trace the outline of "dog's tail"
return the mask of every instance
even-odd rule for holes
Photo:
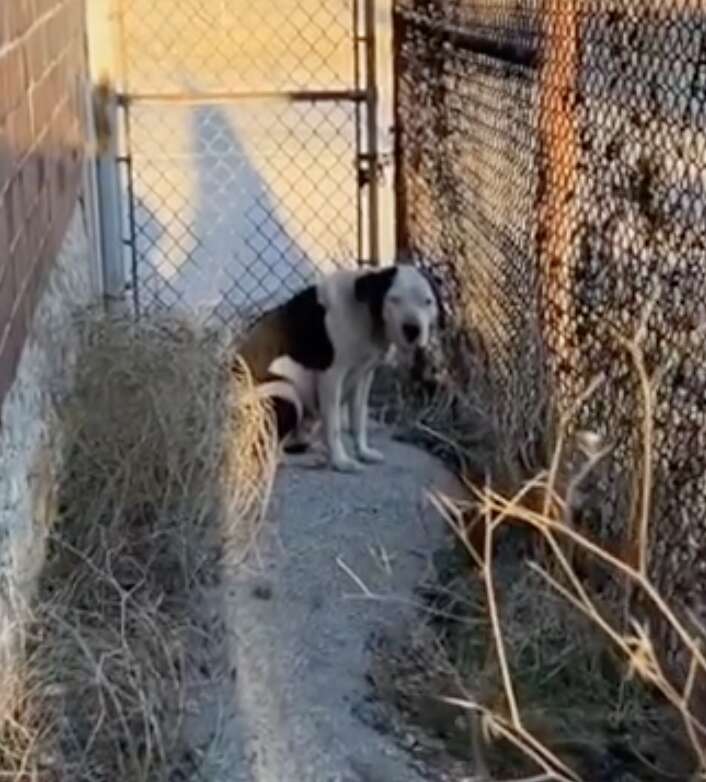
[[[272,380],[258,385],[256,390],[260,396],[270,400],[275,418],[278,439],[286,452],[294,453],[306,450],[306,446],[292,441],[298,432],[304,416],[304,408],[301,398],[294,385],[286,380]]]

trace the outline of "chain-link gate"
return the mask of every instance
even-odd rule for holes
[[[312,280],[317,270],[378,260],[375,23],[374,0],[119,0],[120,100],[125,119],[120,158],[124,168],[126,256],[136,312],[164,309],[196,310],[211,319],[232,324],[251,317]]]

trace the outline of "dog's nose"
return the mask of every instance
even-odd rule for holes
[[[418,338],[420,334],[420,328],[417,324],[413,323],[404,323],[402,327],[403,334],[409,343],[414,343]]]

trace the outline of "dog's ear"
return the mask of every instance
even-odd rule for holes
[[[445,330],[447,323],[447,310],[441,295],[441,286],[436,276],[429,270],[425,268],[421,270],[423,274],[429,283],[437,303],[438,319],[438,325],[441,330]]]
[[[382,327],[382,316],[384,300],[397,274],[397,268],[393,266],[382,270],[369,272],[356,279],[354,287],[354,294],[357,301],[368,305],[376,328]]]

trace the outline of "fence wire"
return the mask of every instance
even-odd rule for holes
[[[240,0],[119,0],[122,7],[123,55],[130,91],[137,93],[158,93],[177,92],[187,87],[196,87],[201,91],[266,91],[281,92],[298,89],[323,90],[348,88],[353,80],[353,4],[344,0],[262,0],[255,2]]]
[[[631,534],[627,487],[645,466],[642,454],[643,423],[648,412],[655,428],[652,444],[654,475],[651,571],[664,596],[700,612],[706,596],[706,391],[703,329],[706,319],[706,5],[702,0],[499,0],[490,2],[467,0],[397,0],[395,13],[398,150],[398,242],[401,248],[434,267],[444,280],[464,326],[476,333],[488,354],[499,397],[525,386],[525,400],[540,392],[545,354],[559,405],[570,406],[598,373],[606,381],[580,410],[578,421],[614,444],[606,487],[608,512],[595,531],[609,539]],[[635,370],[618,336],[633,337],[652,301],[644,350],[648,372],[664,371],[651,411],[645,411]]]
[[[175,308],[200,313],[210,324],[238,326],[313,280],[317,272],[366,260],[366,192],[359,179],[362,155],[366,150],[365,38],[362,5],[355,0],[120,0],[119,32],[126,123],[125,158],[129,163],[126,179],[126,259],[131,267],[135,302],[140,312]]]

